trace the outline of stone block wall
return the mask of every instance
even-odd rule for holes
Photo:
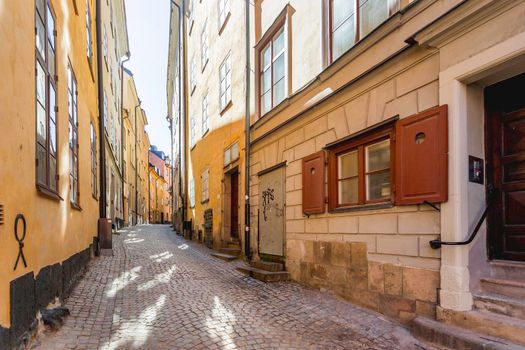
[[[332,290],[336,294],[352,302],[377,311],[403,321],[408,321],[417,315],[424,315],[435,319],[435,314],[439,281],[439,271],[404,266],[399,264],[384,263],[367,260],[367,243],[313,241],[287,240],[287,256],[286,267],[294,281],[313,287]]]
[[[330,289],[347,299],[402,320],[407,320],[417,314],[434,316],[436,301],[436,290],[439,286],[440,251],[432,250],[427,242],[440,236],[441,230],[441,217],[439,212],[427,205],[396,206],[392,205],[381,209],[351,211],[305,216],[302,211],[302,158],[321,150],[329,143],[343,138],[397,115],[401,119],[439,105],[439,86],[438,82],[439,56],[421,49],[415,49],[402,55],[328,100],[316,106],[282,128],[269,134],[251,148],[251,208],[253,237],[257,237],[257,218],[259,198],[259,180],[256,173],[286,161],[285,206],[286,269],[291,273],[292,279],[311,286]],[[252,246],[256,252],[256,241]]]

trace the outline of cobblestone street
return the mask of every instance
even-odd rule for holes
[[[95,259],[65,304],[72,311],[60,330],[54,333],[45,332],[34,345],[34,349],[425,349],[401,327],[375,313],[357,307],[324,293],[302,287],[294,283],[265,284],[240,274],[235,269],[242,261],[228,263],[209,257],[209,250],[199,245],[188,242],[174,234],[169,227],[151,225],[132,228],[114,237],[114,256]]]

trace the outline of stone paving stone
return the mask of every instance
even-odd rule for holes
[[[225,262],[211,257],[208,249],[201,245],[187,241],[176,235],[167,225],[144,225],[122,230],[122,234],[113,236],[114,257],[100,257],[92,261],[84,277],[75,288],[66,303],[72,313],[58,332],[45,332],[35,344],[34,349],[238,349],[418,349],[430,349],[409,335],[404,328],[378,314],[353,305],[328,294],[289,282],[268,284],[253,279],[238,272],[235,268],[244,265],[244,261]]]

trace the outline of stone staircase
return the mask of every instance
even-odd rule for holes
[[[284,270],[284,265],[280,263],[261,261],[255,261],[250,263],[250,266],[244,267],[238,267],[237,270],[244,274],[261,281],[266,282],[274,282],[287,281],[289,278],[289,274]]]
[[[486,277],[480,280],[481,287],[480,292],[473,295],[473,310],[465,312],[459,312],[438,308],[438,318],[441,322],[431,320],[419,317],[414,320],[412,330],[415,335],[427,341],[454,349],[467,349],[471,350],[492,349],[518,349],[525,350],[525,280]]]
[[[220,248],[218,252],[211,253],[211,256],[226,261],[231,261],[235,260],[239,258],[241,254],[241,248],[239,243],[237,242],[227,242],[223,248]]]

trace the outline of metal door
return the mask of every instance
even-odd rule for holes
[[[285,236],[284,238],[285,208],[284,200],[285,180],[285,166],[281,167],[260,175],[259,204],[259,253],[264,254],[282,257],[284,254]]]

